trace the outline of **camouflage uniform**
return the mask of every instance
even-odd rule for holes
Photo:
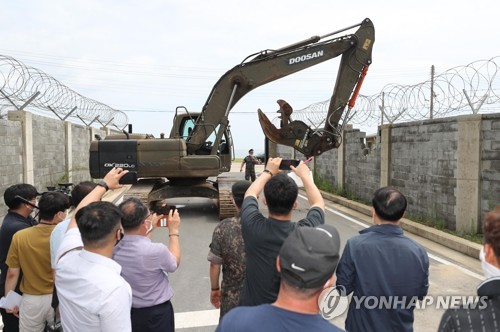
[[[255,164],[258,164],[258,160],[254,157],[249,155],[244,158],[245,168],[245,180],[254,182],[256,178],[255,169]]]
[[[240,216],[225,219],[218,224],[213,233],[212,242],[210,245],[210,250],[208,256],[208,260],[213,263],[222,265],[222,276],[221,296],[220,319],[231,309],[235,307],[239,304],[240,296],[246,269],[244,244],[241,231]]]

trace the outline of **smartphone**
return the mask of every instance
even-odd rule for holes
[[[136,184],[137,182],[137,172],[133,172],[129,171],[129,172],[120,178],[119,183],[122,184]]]
[[[292,169],[289,167],[292,166],[296,167],[299,165],[300,161],[300,160],[287,159],[283,159],[280,164],[279,167],[280,170],[288,170]]]
[[[158,205],[160,206],[155,206],[151,208],[151,211],[155,212],[158,215],[169,215],[171,210],[173,210],[175,213],[176,207],[177,206],[169,205],[162,205],[164,206]]]

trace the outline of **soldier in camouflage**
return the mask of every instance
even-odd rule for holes
[[[244,195],[251,182],[242,180],[235,183],[232,187],[232,199],[238,213],[235,217],[225,219],[218,224],[214,231],[207,259],[210,261],[210,278],[211,286],[210,301],[216,308],[220,308],[220,320],[231,309],[237,306],[240,300],[240,294],[242,287],[246,269],[244,244],[241,231],[240,216],[239,212],[243,201]],[[222,287],[219,286],[219,278],[222,265]]]
[[[249,155],[244,158],[241,165],[240,170],[241,173],[243,169],[244,164],[245,166],[245,180],[251,180],[252,182],[255,181],[256,177],[255,170],[255,165],[259,163],[258,159],[257,158],[253,156],[254,151],[255,150],[251,149],[249,151]]]

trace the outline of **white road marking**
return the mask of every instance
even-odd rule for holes
[[[442,264],[453,266],[462,272],[481,281],[485,280],[484,276],[481,275],[463,267],[441,257],[428,253],[428,257]],[[345,219],[350,221],[364,228],[371,227],[364,223],[357,220],[344,214],[333,209],[325,206],[325,209],[331,212],[340,216]],[[308,198],[302,195],[298,196],[304,199]]]
[[[217,326],[219,322],[219,309],[215,309],[211,310],[206,310],[186,312],[179,313],[175,313],[175,327],[177,331],[177,329],[186,328],[202,327],[213,326]]]

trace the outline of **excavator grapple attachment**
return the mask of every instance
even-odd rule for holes
[[[274,143],[293,147],[293,148],[302,153],[307,157],[317,156],[326,151],[336,148],[340,145],[340,137],[334,135],[330,133],[320,130],[313,130],[303,122],[298,120],[289,122],[281,128],[279,129],[275,127],[264,113],[259,109],[258,111],[259,121],[266,137]]]

